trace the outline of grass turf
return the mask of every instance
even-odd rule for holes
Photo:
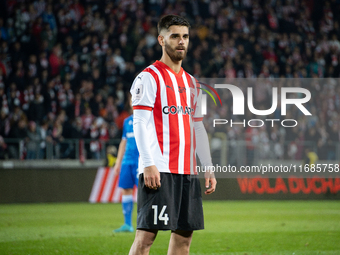
[[[218,201],[205,201],[204,205],[206,230],[194,232],[190,255],[221,254],[255,255],[271,254],[275,255],[288,254],[304,254],[313,255],[319,254],[332,255],[340,254],[340,203],[336,201]],[[134,233],[122,233],[113,235],[112,230],[119,227],[123,221],[120,204],[103,204],[72,203],[68,204],[34,204],[0,205],[0,254],[40,254],[44,255],[51,254],[82,254],[127,254],[134,238]],[[166,254],[170,231],[160,231],[152,248],[150,254]],[[136,209],[134,215],[134,223],[136,219]]]

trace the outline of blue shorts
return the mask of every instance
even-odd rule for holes
[[[134,187],[134,185],[138,186],[138,162],[137,164],[131,163],[122,163],[121,168],[119,180],[119,187],[125,189],[129,189]]]

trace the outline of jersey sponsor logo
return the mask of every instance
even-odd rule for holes
[[[173,114],[193,115],[194,113],[194,109],[190,107],[186,106],[185,107],[181,106],[177,106],[171,105],[173,106],[164,106],[162,111],[163,111],[164,114]]]
[[[127,138],[133,138],[134,137],[134,133],[132,132],[127,132],[126,135]]]

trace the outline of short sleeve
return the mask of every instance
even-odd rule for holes
[[[124,121],[123,128],[122,139],[128,139],[126,137],[127,127],[128,123],[126,118]]]
[[[135,79],[132,85],[130,92],[132,96],[132,103],[133,109],[139,109],[152,110],[154,106],[157,90],[157,86],[155,81],[152,75],[148,72],[141,72]]]

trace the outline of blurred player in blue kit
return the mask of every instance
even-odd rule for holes
[[[119,228],[114,230],[113,233],[124,232],[133,232],[134,230],[132,223],[133,201],[133,189],[134,185],[138,186],[138,161],[139,155],[134,135],[133,128],[133,114],[124,120],[123,133],[121,141],[119,146],[116,164],[114,164],[115,174],[120,174],[119,181],[119,187],[122,188],[122,206],[124,218],[124,224]]]

